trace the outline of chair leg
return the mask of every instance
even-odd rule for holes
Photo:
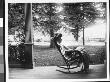
[[[67,66],[69,72],[70,74],[70,65]]]
[[[65,60],[65,62],[67,66],[67,68],[70,74],[70,66],[69,62]]]
[[[82,65],[81,70],[83,73],[84,69],[84,65]],[[82,62],[82,64],[83,64],[83,63]]]

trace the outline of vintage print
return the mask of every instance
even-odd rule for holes
[[[106,79],[107,77],[107,23],[107,2],[74,2],[70,3],[8,3],[8,65],[9,79]]]

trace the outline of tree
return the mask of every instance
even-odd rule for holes
[[[65,5],[65,12],[67,16],[66,15],[67,19],[66,17],[65,22],[68,22],[73,26],[74,30],[72,30],[73,34],[76,39],[77,42],[78,40],[78,34],[80,30],[81,32],[81,30],[89,25],[94,23],[95,19],[100,17],[100,12],[101,11],[97,10],[98,9],[94,6],[99,3],[87,2],[83,2],[85,3],[67,3],[63,4]],[[98,4],[103,4],[103,7],[105,7],[105,3],[100,3]],[[102,17],[104,17],[103,15]]]
[[[98,13],[98,18],[102,19],[106,21],[106,20],[107,14],[106,16],[107,12],[107,8],[106,5],[107,7],[106,2],[98,2],[93,4]]]
[[[8,34],[15,34],[15,30],[16,31],[19,33],[18,36],[20,38],[22,38],[21,41],[24,39],[24,25],[25,27],[24,18],[24,4],[22,3],[9,3],[8,6]],[[22,32],[22,33],[21,34],[21,32]]]
[[[54,32],[60,28],[59,24],[58,26],[59,22],[58,17],[56,11],[55,6],[56,8],[56,4],[54,3],[36,3],[38,4],[34,3],[33,4],[33,15],[34,29],[40,30],[41,32],[41,29],[44,34],[47,33],[50,35],[51,39],[50,46],[51,48],[54,47],[54,44],[52,40],[53,40],[52,37],[54,37]]]

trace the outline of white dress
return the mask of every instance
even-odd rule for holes
[[[66,51],[70,51],[73,50],[73,51],[76,50],[81,52],[82,54],[85,50],[86,49],[82,46],[80,46],[75,49],[74,50],[69,48],[59,43],[57,43],[60,47],[60,48],[62,55],[65,55],[63,56],[67,59],[69,59],[65,54]]]
[[[67,51],[74,50],[72,49],[71,49],[59,43],[57,43],[60,47],[60,48],[62,55],[64,55],[65,58],[68,59],[69,59],[68,56],[65,55],[65,52]]]

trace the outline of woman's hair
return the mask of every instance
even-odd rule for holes
[[[61,39],[62,35],[61,33],[56,33],[54,37],[54,41],[59,41]]]

